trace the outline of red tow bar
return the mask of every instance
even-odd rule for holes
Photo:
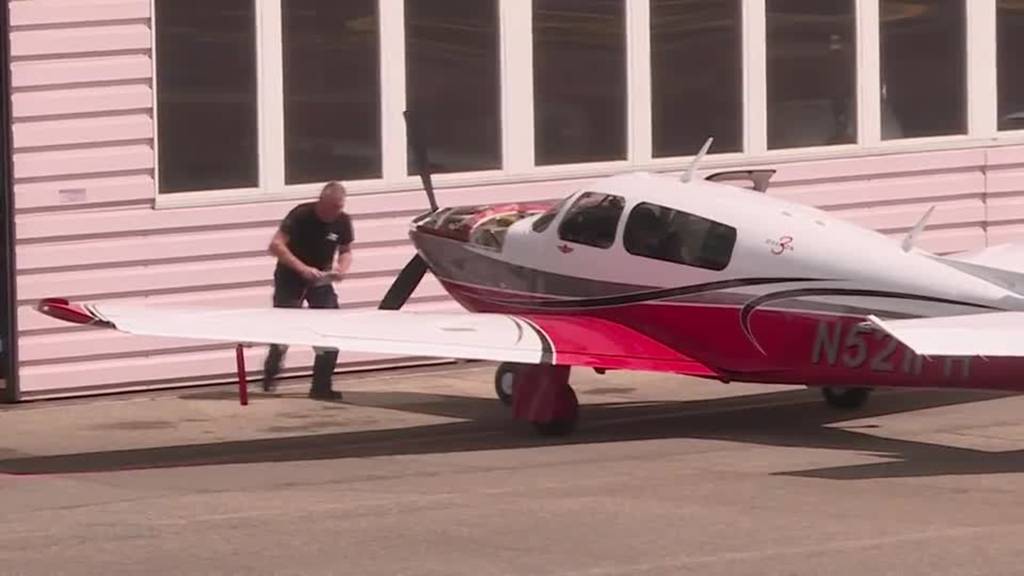
[[[240,343],[236,348],[236,360],[238,376],[238,382],[239,400],[241,405],[244,406],[248,405],[248,392],[246,375],[245,360],[243,349],[243,347]]]

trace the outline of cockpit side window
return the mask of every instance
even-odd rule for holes
[[[559,227],[559,238],[565,241],[602,248],[610,248],[615,240],[619,221],[623,212],[625,203],[623,197],[591,192],[586,192],[580,196],[567,211]]]
[[[624,247],[630,254],[718,271],[725,269],[729,264],[735,245],[737,234],[736,228],[695,215],[648,203],[641,203],[631,211],[626,223],[624,234]]]

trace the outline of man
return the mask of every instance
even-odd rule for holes
[[[274,276],[274,288],[273,303],[275,307],[300,308],[305,300],[311,308],[338,308],[338,297],[331,282],[343,279],[350,266],[352,257],[350,247],[354,237],[350,218],[344,211],[346,189],[338,182],[329,182],[322,190],[318,201],[300,204],[291,210],[282,221],[269,246],[270,252],[278,258]],[[331,380],[336,364],[338,353],[337,349],[316,349],[313,378],[308,397],[316,399],[341,400],[341,393],[333,390]],[[283,345],[272,345],[264,365],[263,389],[269,392],[276,388],[275,379],[280,372],[281,362],[288,348]]]

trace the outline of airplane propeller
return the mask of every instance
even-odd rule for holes
[[[380,310],[399,310],[411,296],[420,283],[428,268],[426,263],[417,252],[402,270],[378,306]],[[439,209],[434,192],[426,147],[421,137],[420,128],[416,117],[409,110],[403,113],[406,123],[408,141],[413,153],[413,158],[423,183],[430,207],[430,213],[434,213]]]

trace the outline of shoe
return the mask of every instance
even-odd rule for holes
[[[272,345],[269,351],[264,364],[264,374],[262,380],[262,390],[269,393],[276,391],[277,387],[276,376],[279,374],[282,360],[287,349],[287,346]]]
[[[313,371],[313,377],[309,394],[309,398],[324,400],[342,400],[342,394],[332,389],[332,375],[335,368],[338,353],[336,349],[322,352],[318,352],[315,356]]]
[[[340,391],[311,389],[308,394],[308,397],[312,399],[323,400],[330,400],[339,401],[343,399],[343,395]]]

